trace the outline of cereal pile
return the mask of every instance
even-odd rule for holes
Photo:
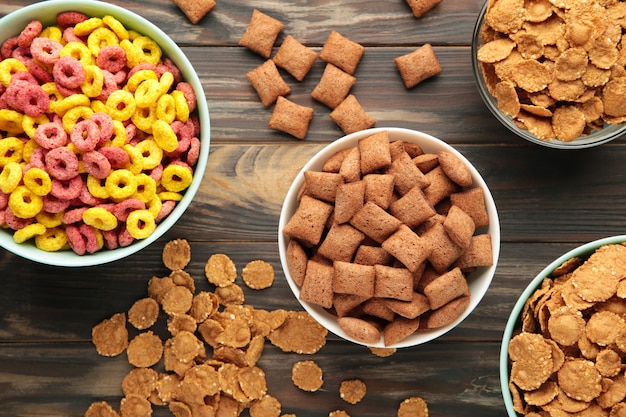
[[[30,241],[45,252],[71,249],[78,255],[130,245],[134,240],[147,238],[162,219],[169,215],[184,191],[191,183],[200,148],[198,117],[195,113],[196,97],[190,84],[182,80],[180,71],[153,40],[125,27],[112,16],[90,17],[78,12],[62,12],[56,18],[56,25],[46,27],[38,20],[31,21],[18,35],[3,42],[0,54],[0,225],[14,232],[14,240],[19,243]]]
[[[555,269],[525,303],[521,317],[521,332],[512,337],[508,347],[508,352],[511,363],[509,386],[512,394],[515,411],[528,416],[536,416],[546,412],[552,415],[620,416],[626,412],[626,381],[623,370],[623,359],[626,353],[626,283],[623,279],[626,275],[626,246],[619,244],[602,246],[587,258],[572,258]]]
[[[493,264],[491,236],[480,231],[489,224],[482,187],[474,186],[471,174],[466,165],[453,154],[443,151],[436,154],[424,153],[418,145],[401,141],[390,142],[388,131],[380,131],[360,140],[358,146],[341,150],[326,161],[321,171],[306,171],[297,209],[281,232],[289,238],[287,255],[290,274],[301,290],[300,299],[323,307],[337,316],[339,325],[350,337],[368,344],[378,343],[382,333],[385,346],[392,346],[417,331],[443,327],[453,322],[464,312],[471,298],[465,275],[479,267]]]
[[[327,64],[318,83],[311,93],[312,98],[328,107],[331,111],[329,117],[347,134],[373,127],[377,121],[365,111],[355,96],[350,91],[358,79],[354,75],[366,48],[334,30],[330,32],[319,54],[302,44],[291,35],[287,35],[274,57],[270,59],[277,37],[285,26],[282,22],[254,8],[250,22],[239,43],[267,60],[245,75],[266,107],[275,106],[268,124],[270,128],[288,133],[298,139],[305,139],[314,113],[313,108],[298,104],[286,98],[291,92],[291,88],[280,75],[279,68],[284,69],[298,81],[302,81],[309,72],[318,57]],[[427,44],[410,53],[399,57],[394,60],[406,88],[411,88],[424,80],[440,73],[441,68],[431,45]],[[442,0],[428,1],[408,1],[416,16],[422,15]]]
[[[174,416],[237,416],[246,408],[252,417],[295,417],[295,414],[281,414],[282,404],[267,392],[266,373],[256,365],[262,354],[266,340],[285,352],[313,355],[325,345],[327,330],[321,326],[305,311],[265,310],[246,305],[242,288],[235,283],[238,273],[234,262],[226,254],[214,254],[206,261],[205,276],[216,291],[197,291],[194,279],[184,269],[191,260],[190,245],[182,238],[166,243],[162,255],[163,263],[171,272],[165,277],[154,276],[148,281],[147,296],[134,302],[127,312],[116,313],[92,327],[92,341],[99,355],[113,357],[126,352],[129,363],[134,367],[122,380],[121,387],[124,395],[117,410],[105,400],[92,403],[85,413],[84,417],[130,417],[151,416],[154,407],[167,407]],[[292,380],[295,386],[306,392],[316,392],[323,384],[323,370],[312,360],[302,360],[292,365]],[[260,259],[248,263],[241,271],[245,284],[251,289],[267,288],[273,281],[273,270],[270,264]],[[358,378],[342,381],[338,395],[349,404],[357,404],[366,395],[366,384]],[[410,397],[399,405],[398,416],[428,417],[426,402],[418,397]],[[169,338],[163,340],[151,330],[160,318],[166,318]],[[392,354],[394,349],[375,349],[373,353],[382,357]],[[349,416],[344,410],[333,410],[328,416]],[[414,403],[422,404],[418,410],[410,407]]]
[[[556,139],[568,142],[603,127],[605,123],[616,124],[626,121],[625,91],[626,81],[624,66],[626,62],[622,38],[626,6],[623,2],[590,0],[586,1],[570,1],[540,0],[529,2],[522,0],[490,0],[480,35],[485,44],[476,52],[488,91],[497,99],[499,109],[512,117],[516,124],[542,140]]]

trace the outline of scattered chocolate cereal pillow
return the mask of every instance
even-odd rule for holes
[[[287,35],[273,58],[273,60],[277,66],[283,68],[293,76],[297,81],[302,81],[309,72],[318,56],[316,52],[302,44],[291,35]]]
[[[442,70],[431,44],[426,44],[410,53],[396,58],[394,60],[406,88],[409,89],[415,86],[421,82],[442,72]]]
[[[327,63],[323,73],[318,83],[311,93],[311,97],[332,109],[336,108],[348,95],[350,90],[357,80],[354,76],[344,71],[331,63]]]
[[[367,113],[365,111],[354,95],[348,95],[330,114],[330,118],[341,128],[343,132],[347,134],[373,127],[377,121]]]
[[[280,32],[283,30],[284,24],[278,20],[254,8],[252,16],[246,30],[239,41],[239,45],[247,48],[265,58],[269,58],[271,54],[275,42]]]
[[[269,121],[268,126],[273,129],[285,132],[301,140],[306,137],[310,123],[313,117],[314,109],[309,107],[300,105],[289,100],[282,96],[278,96],[275,107]]]
[[[278,97],[285,96],[291,93],[291,89],[281,76],[273,60],[268,60],[256,68],[248,72],[246,76],[256,91],[262,103],[267,107],[269,107],[277,101]]]
[[[197,24],[200,20],[216,6],[215,0],[172,0],[174,4],[180,8],[186,16],[193,24]]]
[[[353,75],[364,53],[365,48],[361,45],[345,37],[335,30],[331,30],[329,35],[325,42],[319,55],[320,59],[328,63],[331,63],[349,74]]]
[[[418,18],[422,16],[441,2],[443,0],[405,0],[411,9],[415,17]]]

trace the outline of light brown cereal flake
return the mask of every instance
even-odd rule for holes
[[[508,350],[509,357],[514,361],[533,362],[538,360],[543,361],[547,358],[551,358],[551,353],[552,349],[541,335],[533,333],[520,333],[512,338],[509,343]]]
[[[586,323],[579,311],[573,310],[575,311],[565,311],[558,314],[552,314],[548,320],[548,328],[551,338],[558,343],[564,346],[570,346],[575,344],[584,332]]]
[[[110,404],[105,401],[99,401],[91,404],[85,412],[83,417],[118,417],[118,414],[113,408]]]
[[[188,241],[184,239],[177,239],[166,242],[162,254],[162,259],[165,266],[172,271],[184,269],[187,266],[191,259],[191,250]]]
[[[243,289],[239,285],[233,284],[228,286],[220,287],[216,287],[215,293],[218,299],[220,304],[224,306],[233,305],[243,305],[245,301],[245,295]]]
[[[176,417],[192,417],[193,415],[191,408],[183,402],[177,401],[171,401],[168,405],[169,411]]]
[[[134,302],[128,312],[128,322],[136,328],[142,330],[149,328],[157,321],[160,309],[157,301],[150,297],[140,299]]]
[[[594,362],[584,359],[577,358],[573,359],[568,359],[559,370],[557,374],[559,386],[568,396],[576,400],[583,401],[590,401],[597,397],[602,392],[601,383],[601,376],[595,367]]]
[[[262,260],[254,260],[245,265],[241,273],[243,281],[249,288],[258,290],[268,288],[271,286],[274,280],[274,267],[269,263]]]
[[[536,23],[545,21],[547,19],[552,15],[553,11],[551,4],[548,0],[525,0],[524,4],[524,8],[526,11],[526,19],[527,21]]]
[[[381,357],[387,357],[391,356],[397,352],[397,348],[374,347],[373,347],[368,347],[371,352],[376,356]]]
[[[552,365],[551,356],[538,361],[514,361],[511,366],[510,377],[511,381],[521,389],[527,391],[532,391],[539,388],[548,378],[552,372]]]
[[[557,59],[555,63],[555,76],[562,81],[572,81],[580,78],[586,72],[588,65],[588,56],[586,51],[582,48],[570,48],[562,53]]]
[[[524,399],[526,403],[530,405],[541,406],[548,404],[551,401],[558,395],[559,389],[558,385],[553,381],[547,381],[541,385],[537,390],[529,391],[524,393]]]
[[[196,321],[197,323],[201,323],[216,312],[218,308],[219,301],[215,293],[205,291],[201,291],[193,296],[192,303],[189,313]]]
[[[281,405],[279,401],[274,397],[267,394],[260,399],[252,403],[249,410],[250,413],[250,417],[279,417],[281,410]]]
[[[582,111],[575,106],[562,106],[555,109],[552,120],[552,127],[555,134],[558,139],[565,142],[570,142],[582,135],[586,126],[584,115]]]
[[[498,102],[498,105],[504,113],[513,117],[517,116],[520,110],[520,104],[518,95],[514,83],[509,81],[501,81],[495,87],[494,96]]]
[[[328,415],[328,417],[350,417],[350,416],[346,411],[342,410],[332,410]]]
[[[174,286],[164,294],[162,302],[162,308],[168,315],[185,314],[190,310],[193,300],[193,293],[187,288],[183,286]]]
[[[263,398],[267,392],[265,373],[262,369],[255,366],[246,366],[239,369],[238,376],[239,385],[246,396],[251,400],[257,400]]]
[[[514,44],[520,54],[526,59],[539,59],[543,57],[544,53],[544,46],[540,38],[536,34],[530,33],[524,31],[520,31],[516,33],[511,35],[511,38],[515,40]]]
[[[553,270],[551,274],[552,276],[557,277],[565,275],[571,273],[575,269],[582,263],[582,259],[579,257],[574,257],[565,261],[560,265]]]
[[[237,276],[237,271],[234,263],[226,254],[213,254],[208,260],[205,266],[205,275],[210,283],[220,287],[231,285],[235,280]]]
[[[147,399],[156,389],[156,385],[159,375],[153,368],[132,368],[123,379],[121,387],[124,395],[135,394],[139,395]]]
[[[524,22],[525,13],[524,10],[524,0],[501,0],[494,3],[488,11],[486,15],[486,21],[488,25],[499,32],[508,33],[513,33],[520,29]]]
[[[605,348],[598,353],[595,361],[595,365],[599,372],[603,377],[613,377],[619,374],[622,366],[621,361],[621,356],[614,350],[609,348]]]
[[[109,318],[104,320],[96,325],[92,329],[92,342],[95,346],[97,352],[103,356],[116,356],[123,352],[128,347],[129,341],[128,331],[126,327],[126,313],[117,313]]]
[[[428,407],[426,402],[423,398],[419,397],[410,397],[403,400],[400,404],[398,408],[397,415],[399,417],[428,417],[429,413]]]
[[[323,385],[323,373],[318,364],[311,360],[306,360],[297,362],[292,367],[292,373],[291,378],[294,385],[304,391],[315,392]]]
[[[626,276],[626,247],[621,245],[606,245],[595,251],[584,264],[574,271],[571,281],[579,296],[586,301],[595,302],[608,300],[614,294],[620,279]]]
[[[515,47],[515,43],[509,38],[500,38],[491,41],[481,46],[477,53],[477,57],[481,62],[492,63],[500,61],[508,57]]]
[[[359,379],[351,379],[347,380],[343,380],[340,385],[339,392],[340,398],[347,402],[351,404],[355,404],[359,402],[363,399],[366,394],[367,388],[365,383]]]
[[[268,336],[268,340],[277,347],[286,352],[293,352],[301,354],[312,354],[317,352],[326,342],[327,329],[315,321],[308,312],[302,311],[290,311],[282,325],[271,332]]]
[[[592,314],[589,318],[586,325],[585,330],[587,338],[592,342],[602,346],[607,346],[615,342],[619,334],[626,326],[626,321],[618,315],[609,311],[600,311]]]
[[[173,355],[180,361],[184,363],[190,362],[197,357],[204,354],[204,344],[199,340],[195,334],[188,331],[180,331],[168,341],[171,347]]]
[[[554,75],[549,66],[534,59],[526,59],[517,64],[512,75],[513,81],[521,88],[529,92],[538,92],[543,90],[552,82]]]
[[[152,406],[150,402],[146,399],[134,394],[130,394],[130,395],[123,397],[120,402],[120,417],[150,417],[152,414]]]
[[[137,367],[149,367],[155,365],[161,358],[163,354],[163,343],[159,336],[150,331],[140,333],[132,339],[126,349],[129,363]]]

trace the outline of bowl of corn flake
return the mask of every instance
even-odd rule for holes
[[[90,266],[114,261],[133,254],[151,244],[173,226],[189,206],[201,183],[209,152],[210,128],[208,108],[199,78],[182,50],[161,30],[143,17],[121,7],[97,1],[52,0],[20,8],[0,20],[0,247],[30,260],[57,266]]]
[[[622,359],[626,353],[626,280],[626,235],[600,239],[577,247],[554,260],[531,281],[515,304],[505,328],[500,355],[500,375],[502,392],[509,417],[529,415],[621,415],[626,409],[626,405],[623,401],[626,387],[622,365]]]
[[[481,10],[474,29],[472,45],[472,65],[479,92],[487,107],[502,124],[515,134],[531,142],[545,146],[563,149],[586,148],[606,143],[619,137],[626,131],[626,82],[624,67],[626,55],[621,42],[622,22],[626,7],[620,2],[587,1],[583,2],[557,2],[549,0],[488,0]]]
[[[351,342],[371,347],[400,348],[422,344],[441,336],[459,325],[477,306],[489,287],[495,272],[500,248],[500,234],[497,210],[489,189],[476,168],[457,150],[443,141],[422,132],[399,128],[373,128],[349,134],[324,147],[307,162],[295,178],[284,200],[279,222],[279,251],[284,273],[292,291],[303,307],[320,323],[333,333]]]

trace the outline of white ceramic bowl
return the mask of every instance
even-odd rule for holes
[[[491,113],[495,116],[497,120],[509,130],[518,136],[533,143],[548,147],[562,149],[579,149],[597,146],[611,141],[620,137],[626,133],[626,125],[622,124],[605,124],[603,128],[599,130],[595,130],[586,135],[583,135],[572,141],[568,142],[555,139],[549,140],[542,140],[527,130],[521,128],[513,121],[512,117],[506,114],[499,108],[497,100],[490,92],[485,81],[481,64],[478,60],[477,53],[480,48],[484,43],[481,37],[481,30],[485,20],[485,16],[489,1],[486,1],[480,12],[475,25],[472,42],[472,64],[474,76],[480,96]]]
[[[185,54],[168,35],[148,20],[124,8],[103,2],[90,0],[49,0],[21,8],[0,19],[0,43],[8,38],[18,35],[28,23],[35,19],[42,21],[44,26],[54,24],[56,15],[64,11],[78,11],[93,17],[113,16],[127,28],[135,30],[155,40],[162,50],[163,56],[171,59],[181,71],[184,80],[192,86],[197,97],[197,111],[201,126],[201,149],[199,158],[195,167],[193,181],[185,192],[183,198],[167,218],[158,224],[156,229],[148,238],[136,241],[127,247],[110,250],[104,249],[92,254],[78,255],[70,250],[55,252],[46,252],[37,248],[31,243],[16,244],[10,231],[0,229],[0,246],[17,255],[44,264],[68,267],[91,266],[110,262],[124,258],[137,252],[154,242],[176,223],[192,201],[201,183],[208,159],[210,140],[210,122],[208,109],[203,88],[198,76]]]
[[[605,245],[612,244],[618,244],[626,242],[626,235],[621,235],[599,239],[582,245],[569,251],[556,259],[543,269],[527,286],[515,304],[510,315],[505,328],[502,340],[500,355],[500,377],[502,394],[507,412],[509,417],[521,417],[513,410],[513,400],[511,392],[509,388],[510,370],[510,363],[508,355],[508,346],[511,340],[521,329],[521,317],[522,311],[526,302],[541,285],[544,279],[552,273],[555,269],[566,261],[575,257],[579,257],[584,259],[591,255],[595,250]]]
[[[437,329],[417,332],[398,343],[388,347],[397,348],[413,346],[428,342],[448,332],[459,324],[476,308],[488,289],[495,273],[500,247],[500,229],[498,216],[495,203],[486,183],[472,164],[459,152],[454,148],[441,140],[422,132],[401,128],[374,128],[350,134],[331,143],[316,154],[304,166],[295,178],[286,195],[280,216],[278,234],[280,259],[285,276],[292,291],[305,310],[309,312],[317,321],[333,333],[349,341],[359,344],[365,344],[346,335],[337,322],[337,317],[318,305],[300,300],[300,289],[291,276],[287,264],[286,250],[290,239],[282,233],[284,227],[293,215],[298,206],[297,196],[304,182],[304,172],[310,170],[319,171],[327,159],[341,149],[357,146],[358,141],[380,131],[388,131],[390,141],[401,140],[418,144],[427,153],[435,153],[442,150],[448,151],[461,159],[470,169],[474,185],[483,188],[485,195],[485,200],[490,222],[486,230],[481,232],[491,234],[493,257],[493,265],[488,267],[481,267],[471,274],[468,279],[471,295],[470,304],[461,316],[451,324]],[[378,343],[366,346],[385,347],[382,339]]]

